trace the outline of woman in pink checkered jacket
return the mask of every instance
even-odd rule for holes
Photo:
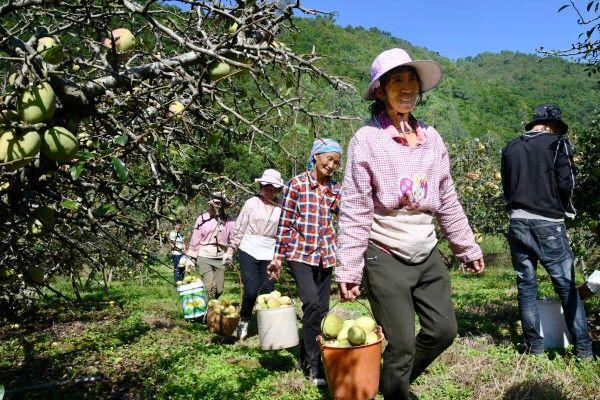
[[[433,220],[435,216],[450,244],[453,252],[471,272],[480,273],[484,268],[482,254],[457,197],[450,171],[449,156],[443,141],[435,129],[417,120],[411,113],[422,93],[434,88],[441,78],[441,67],[434,61],[413,61],[404,50],[395,48],[383,52],[375,59],[371,68],[371,82],[364,95],[365,99],[373,100],[371,121],[357,132],[350,142],[341,195],[338,245],[338,265],[335,272],[341,300],[352,300],[360,295],[359,286],[363,278],[373,313],[388,341],[383,357],[384,361],[381,379],[381,388],[386,399],[409,399],[409,384],[453,342],[457,329],[455,314],[450,295],[449,275],[440,253],[436,249],[437,240]],[[419,318],[421,329],[415,338],[414,330],[415,312]]]

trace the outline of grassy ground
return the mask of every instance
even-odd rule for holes
[[[296,368],[297,348],[286,351],[260,351],[256,334],[240,343],[210,334],[204,325],[183,321],[176,291],[164,281],[152,279],[140,285],[139,281],[114,282],[108,295],[99,290],[85,294],[86,305],[78,310],[46,308],[20,324],[0,326],[0,383],[5,384],[8,399],[33,399],[37,398],[70,399],[113,398],[118,399],[158,398],[163,399],[329,399],[328,390],[312,387]],[[523,357],[516,351],[519,335],[514,278],[506,257],[501,257],[480,277],[464,275],[457,271],[452,272],[454,298],[459,322],[459,338],[413,385],[413,393],[421,399],[600,399],[600,363],[579,363],[566,351],[552,351],[541,357]],[[225,299],[238,299],[237,276],[231,272],[227,277]],[[588,315],[598,319],[600,311],[600,299],[586,300]],[[553,296],[549,278],[541,273],[541,296]],[[336,305],[355,315],[367,313],[361,304]],[[595,333],[595,348],[598,353],[599,335]],[[171,274],[165,266],[161,271],[167,278]],[[289,288],[282,284],[281,291],[290,292]]]

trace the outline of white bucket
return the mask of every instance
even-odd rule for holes
[[[259,340],[262,350],[268,350],[282,349],[295,346],[299,344],[298,328],[296,318],[296,311],[294,305],[273,309],[263,309],[257,310],[257,317]]]
[[[537,300],[537,306],[539,311],[540,323],[539,330],[544,342],[544,349],[555,348],[564,348],[570,344],[571,340],[571,336],[568,330],[565,322],[564,315],[560,302],[552,300]]]

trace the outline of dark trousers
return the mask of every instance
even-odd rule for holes
[[[457,324],[451,299],[450,278],[445,265],[438,250],[434,249],[424,262],[414,265],[409,265],[370,244],[365,254],[366,261],[365,274],[369,301],[376,320],[382,327],[388,343],[383,354],[383,366],[381,378],[381,387],[385,399],[409,399],[409,384],[415,379],[452,343],[457,333]],[[419,319],[421,329],[415,337],[415,312]]]
[[[268,260],[257,260],[246,252],[240,251],[238,256],[241,270],[243,289],[243,294],[242,305],[239,318],[243,321],[247,321],[251,319],[253,307],[259,294],[269,293],[274,290],[275,281],[267,279],[267,267],[270,261]]]
[[[184,274],[184,268],[179,268],[179,262],[182,256],[181,254],[177,255],[172,253],[172,257],[174,266],[174,282],[180,281],[183,280]]]
[[[573,254],[568,241],[565,223],[531,219],[511,219],[508,234],[508,240],[511,251],[513,266],[517,275],[518,302],[524,337],[528,351],[535,353],[542,353],[544,349],[543,339],[539,332],[540,319],[537,303],[538,282],[537,277],[537,265],[539,261],[547,271],[551,278],[552,283],[561,301],[567,327],[573,338],[577,356],[585,358],[592,358],[592,343],[588,330],[584,307],[575,285],[575,272],[573,264]]]
[[[302,305],[303,316],[302,320],[303,328],[300,351],[301,364],[305,369],[309,369],[313,374],[321,369],[321,364],[320,351],[316,339],[320,333],[320,325],[321,321],[326,315],[329,309],[329,301],[331,286],[331,278],[332,272],[331,268],[316,267],[303,263],[294,261],[290,261],[289,266],[298,288],[298,292]]]

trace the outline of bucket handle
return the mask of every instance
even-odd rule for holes
[[[362,300],[363,299],[356,299],[356,303],[360,305],[365,308],[370,316],[375,320],[375,317],[372,311]],[[330,308],[326,314],[326,316],[330,314],[332,312],[336,305],[337,305],[341,302],[337,299],[336,299],[333,304]]]

